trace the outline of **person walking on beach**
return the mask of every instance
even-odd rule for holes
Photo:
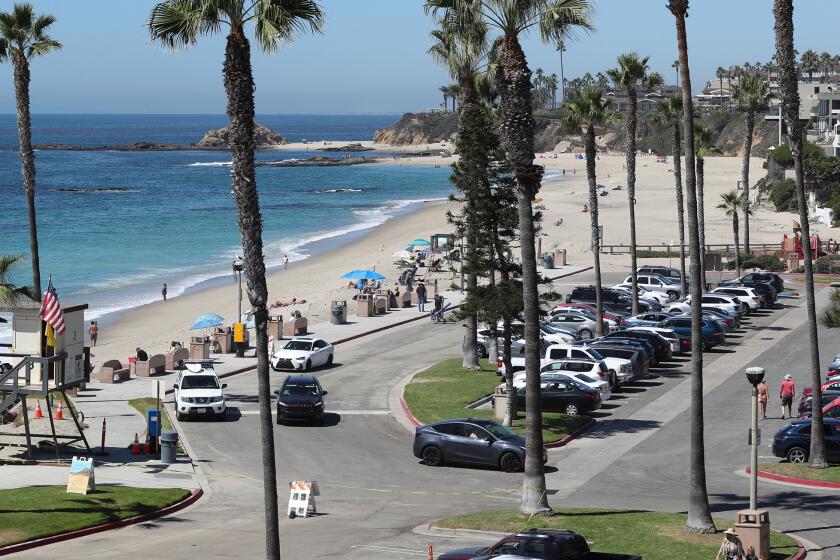
[[[166,301],[167,299],[167,294],[168,292],[167,287],[167,286],[164,282],[161,292],[163,301]]]
[[[287,270],[288,264],[288,259],[287,255],[284,254],[283,260],[283,264],[284,270]]]
[[[758,384],[756,388],[758,393],[758,399],[761,415],[761,420],[766,420],[766,411],[768,399],[768,387],[763,381]]]
[[[98,335],[98,324],[94,321],[90,321],[90,325],[88,330],[91,343],[91,346],[95,347]]]
[[[785,412],[787,408],[787,415],[792,418],[792,414],[791,412],[793,399],[795,398],[795,387],[791,374],[786,374],[780,388],[781,407],[782,413],[782,419],[786,419]]]
[[[416,291],[418,299],[418,307],[420,312],[425,312],[426,298],[426,288],[422,280],[418,284]]]

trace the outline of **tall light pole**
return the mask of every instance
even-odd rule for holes
[[[757,507],[757,483],[758,477],[757,473],[758,449],[760,435],[758,429],[758,392],[757,385],[763,381],[765,374],[764,368],[758,367],[746,368],[746,375],[749,382],[753,387],[752,396],[751,428],[749,440],[751,448],[750,471],[750,510],[756,511]]]

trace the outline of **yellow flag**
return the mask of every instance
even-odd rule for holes
[[[46,333],[47,345],[52,347],[56,347],[56,343],[55,334],[51,324],[47,324]]]

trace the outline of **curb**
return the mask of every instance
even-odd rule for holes
[[[766,471],[758,470],[758,478],[765,479],[811,487],[819,488],[840,490],[840,483],[836,483],[823,481],[817,481],[808,479],[804,479],[771,473]],[[748,475],[750,472],[750,468],[746,466],[745,471]]]
[[[596,419],[590,419],[589,421],[559,440],[553,442],[545,443],[544,446],[548,449],[563,447],[578,437],[584,432],[592,428],[596,423]]]
[[[0,556],[11,554],[34,548],[85,536],[105,531],[124,527],[145,522],[172,514],[193,504],[203,495],[203,491],[200,487],[193,490],[189,496],[171,505],[152,512],[116,521],[93,526],[16,544],[0,547]]]
[[[402,411],[408,422],[414,426],[422,426],[423,424],[416,419],[411,412],[404,399],[402,393],[399,400]]]

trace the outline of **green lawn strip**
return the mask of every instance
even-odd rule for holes
[[[440,527],[470,529],[508,533],[512,533],[536,527],[572,530],[582,535],[588,540],[593,551],[639,555],[646,560],[708,560],[715,557],[722,540],[722,534],[702,535],[687,533],[684,528],[686,520],[685,514],[665,513],[630,510],[574,509],[555,510],[556,515],[548,518],[529,518],[512,511],[492,511],[476,513],[439,520],[435,523]],[[781,533],[771,532],[771,560],[782,560],[796,553],[798,547],[793,539]],[[731,521],[715,519],[717,527],[720,531],[735,524]]]
[[[415,418],[423,424],[445,419],[468,417],[487,419],[495,419],[493,409],[469,409],[465,406],[491,393],[501,381],[487,360],[482,360],[481,371],[469,371],[461,369],[462,359],[454,359],[444,361],[416,375],[405,388],[404,399]],[[543,412],[543,437],[546,442],[558,441],[575,429],[588,422],[589,418],[585,416],[570,416],[558,413]],[[520,411],[519,417],[513,421],[512,430],[519,434],[525,435],[525,425],[524,411]]]
[[[0,547],[115,521],[151,512],[178,502],[190,494],[190,490],[170,488],[139,488],[123,486],[110,486],[98,485],[95,491],[86,495],[66,493],[65,486],[40,486],[0,490]]]
[[[809,468],[807,464],[797,463],[768,463],[758,465],[758,470],[780,475],[810,480],[836,483],[840,483],[840,465],[830,467],[822,469],[815,469]]]
[[[143,397],[129,400],[128,403],[143,416],[144,419],[147,418],[147,410],[157,408],[157,399],[153,397]],[[162,426],[163,430],[173,430],[172,424],[168,416],[167,412],[163,406],[163,402],[161,400],[161,408],[163,409],[162,418]]]

